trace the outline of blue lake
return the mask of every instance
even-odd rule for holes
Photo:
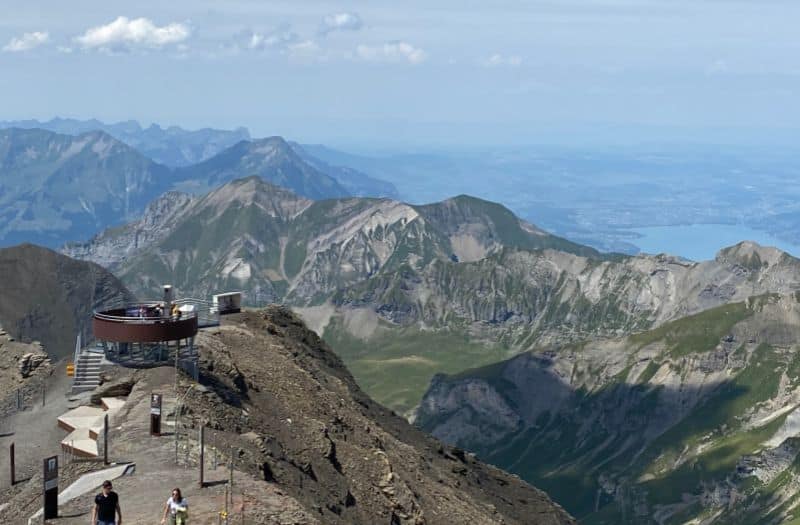
[[[800,246],[794,245],[778,239],[768,233],[739,225],[711,224],[697,224],[693,225],[663,226],[636,228],[631,230],[642,236],[630,241],[640,248],[642,252],[654,254],[661,253],[666,253],[680,256],[697,261],[713,259],[718,251],[722,248],[734,245],[745,240],[752,241],[765,246],[773,246],[800,258]]]

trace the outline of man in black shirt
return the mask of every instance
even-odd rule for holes
[[[91,525],[121,525],[122,521],[121,512],[118,495],[112,489],[111,481],[105,480],[102,485],[102,492],[95,497],[95,504],[92,515]],[[115,515],[117,519],[115,522]]]

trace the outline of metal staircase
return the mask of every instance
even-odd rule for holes
[[[79,353],[75,363],[75,374],[72,388],[72,392],[76,393],[95,389],[100,383],[101,364],[103,360],[103,354],[87,351],[83,351]]]

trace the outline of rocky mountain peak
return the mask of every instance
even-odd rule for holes
[[[262,139],[240,141],[214,157],[195,165],[178,170],[177,176],[178,180],[189,182],[188,189],[195,193],[201,193],[238,178],[256,175],[271,183],[291,190],[300,195],[314,199],[341,197],[350,195],[336,180],[303,160],[282,137],[275,136]]]
[[[791,257],[783,251],[777,248],[764,246],[752,241],[743,241],[733,246],[725,248],[719,251],[715,259],[721,263],[736,264],[751,270],[758,270],[763,268],[772,267]]]
[[[238,179],[224,185],[198,201],[196,207],[196,212],[208,207],[214,208],[218,214],[233,206],[241,207],[256,206],[266,214],[271,217],[286,219],[291,219],[311,205],[313,201],[299,196],[289,190],[272,184],[257,176],[253,176],[242,179]]]

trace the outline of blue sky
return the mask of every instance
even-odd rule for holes
[[[332,144],[493,145],[548,142],[682,140],[707,142],[792,140],[800,115],[800,38],[796,38],[800,1],[673,0],[429,1],[202,1],[0,1],[0,119],[49,118],[57,115],[108,120],[134,119],[187,126],[248,126],[255,135],[281,134],[299,140]]]

